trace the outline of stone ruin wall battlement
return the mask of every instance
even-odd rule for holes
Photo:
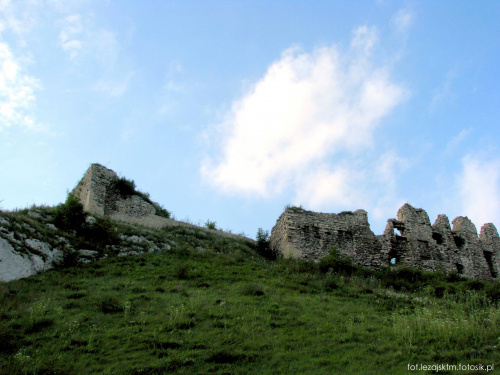
[[[377,270],[395,264],[428,271],[442,270],[446,272],[457,272],[465,277],[483,279],[499,279],[500,267],[500,238],[494,225],[489,223],[482,226],[479,236],[474,224],[466,217],[458,217],[454,219],[452,229],[447,215],[439,215],[432,226],[426,211],[405,204],[398,210],[397,219],[389,219],[384,234],[376,236],[370,229],[366,211],[360,210],[335,214],[317,213],[294,207],[286,208],[271,231],[270,242],[272,247],[287,257],[310,259],[317,261],[326,256],[333,246],[337,247],[340,257],[350,257],[354,264],[370,269]]]

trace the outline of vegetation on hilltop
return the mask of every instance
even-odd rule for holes
[[[455,275],[423,272],[395,267],[376,273],[353,266],[348,259],[339,259],[335,251],[318,264],[301,260],[263,257],[267,239],[267,231],[259,230],[256,243],[221,236],[214,232],[185,227],[168,227],[161,230],[111,223],[119,238],[127,235],[170,244],[170,250],[120,258],[112,256],[112,244],[104,248],[111,254],[106,260],[47,272],[36,276],[0,285],[0,374],[238,374],[321,374],[344,373],[375,374],[408,374],[408,363],[494,364],[500,353],[500,289],[498,283],[462,279]],[[30,220],[36,225],[36,220],[23,211],[8,214],[20,223]],[[56,209],[40,210],[51,221],[65,209],[61,206]],[[84,226],[82,218],[75,221]]]
[[[112,181],[109,187],[110,191],[115,191],[120,197],[125,199],[131,196],[136,195],[140,197],[154,207],[156,215],[167,218],[171,218],[171,213],[158,203],[152,201],[149,194],[140,191],[136,189],[136,185],[134,180],[131,180],[124,177],[121,177]]]

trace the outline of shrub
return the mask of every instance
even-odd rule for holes
[[[488,284],[485,288],[485,292],[487,297],[494,303],[496,303],[500,302],[500,284],[499,282],[495,282],[493,283],[488,283]]]
[[[65,248],[63,251],[62,259],[54,265],[57,266],[55,267],[62,268],[73,267],[78,265],[79,261],[79,259],[78,252],[72,249]]]
[[[320,260],[319,264],[319,268],[322,273],[326,273],[330,272],[342,274],[349,276],[356,272],[356,268],[349,259],[341,258],[339,257],[337,247],[331,247],[329,255]]]
[[[154,202],[150,202],[154,205],[156,215],[162,217],[169,219],[171,218],[171,213],[163,207],[160,205]]]
[[[323,282],[323,286],[326,291],[331,291],[339,288],[339,285],[333,275],[329,274],[324,278]]]
[[[479,280],[469,280],[465,282],[464,287],[469,290],[474,290],[476,291],[483,290],[485,286],[485,283]]]
[[[386,287],[392,287],[396,290],[402,290],[415,291],[421,288],[430,283],[434,280],[435,282],[436,277],[432,274],[428,273],[424,273],[423,271],[415,269],[404,267],[406,268],[398,268],[386,269],[384,273],[381,274],[381,278],[382,284]]]
[[[99,251],[104,251],[105,247],[112,244],[117,243],[119,240],[115,227],[108,218],[100,217],[96,217],[95,223],[91,224],[86,224],[84,227],[84,234],[86,245],[90,245],[90,247],[94,248]]]
[[[189,279],[189,269],[188,265],[184,264],[181,264],[177,266],[174,271],[174,276],[178,279],[184,280]]]
[[[133,180],[129,180],[124,177],[122,177],[118,179],[111,182],[111,186],[110,187],[111,189],[116,191],[122,198],[126,198],[128,197],[136,194],[136,186],[134,181]]]
[[[207,220],[204,224],[204,226],[208,229],[214,230],[218,229],[216,227],[216,222],[214,221],[210,221],[208,218]]]
[[[269,260],[276,260],[278,257],[278,252],[270,246],[269,237],[269,232],[262,229],[263,228],[258,228],[256,238],[257,242],[257,246],[256,250],[258,254]]]
[[[87,216],[83,209],[83,206],[80,202],[79,198],[68,192],[67,198],[64,204],[59,204],[56,208],[55,212],[54,221],[55,225],[61,229],[67,231],[75,231],[79,234],[81,232]]]

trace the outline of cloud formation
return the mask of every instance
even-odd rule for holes
[[[279,59],[270,66],[264,76],[241,98],[235,101],[219,127],[216,142],[221,145],[221,153],[218,157],[205,160],[201,168],[202,174],[214,185],[223,191],[236,194],[269,197],[293,186],[298,201],[316,209],[323,204],[355,204],[364,200],[370,184],[378,181],[375,162],[384,156],[366,152],[373,149],[373,135],[382,118],[404,99],[406,93],[403,87],[391,81],[387,67],[373,64],[374,48],[378,42],[377,29],[364,26],[355,31],[349,50],[342,53],[336,46],[317,48],[310,53],[294,48],[286,50]],[[396,154],[387,154],[386,172],[390,174],[390,166],[399,161]]]
[[[101,92],[106,95],[112,97],[120,97],[124,95],[127,91],[131,80],[134,74],[133,72],[129,72],[124,78],[118,81],[100,80],[94,87],[96,91]]]
[[[408,31],[412,25],[414,20],[414,14],[408,9],[401,9],[393,16],[392,23],[398,35],[406,35]]]
[[[59,34],[59,41],[61,46],[65,52],[67,52],[71,59],[76,58],[82,48],[82,41],[80,40],[83,29],[81,18],[80,14],[72,14],[65,17],[62,22],[61,30]]]
[[[31,114],[31,109],[35,101],[35,92],[40,86],[38,80],[31,76],[24,74],[19,64],[10,49],[8,44],[0,42],[0,131],[13,125],[22,126],[26,128],[33,129],[39,128]]]
[[[478,231],[483,224],[489,222],[500,223],[500,159],[484,161],[475,156],[467,155],[462,160],[463,171],[459,178],[459,188],[462,210],[478,227]]]

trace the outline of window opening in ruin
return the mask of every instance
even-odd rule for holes
[[[485,251],[483,252],[492,278],[496,278],[498,275],[499,274],[495,271],[493,263],[492,254],[493,253]]]
[[[455,235],[453,236],[454,240],[455,243],[458,248],[462,248],[465,244],[465,240],[462,238],[458,236]]]
[[[464,266],[462,264],[456,263],[457,273],[461,275],[462,275],[464,270]]]
[[[400,257],[397,252],[393,250],[390,251],[389,256],[389,263],[392,265],[398,264],[400,261]]]
[[[443,243],[443,237],[440,233],[434,232],[433,231],[432,237],[436,242],[439,245]]]
[[[403,236],[401,230],[397,228],[393,228],[393,234],[397,236],[401,236],[399,237]]]

